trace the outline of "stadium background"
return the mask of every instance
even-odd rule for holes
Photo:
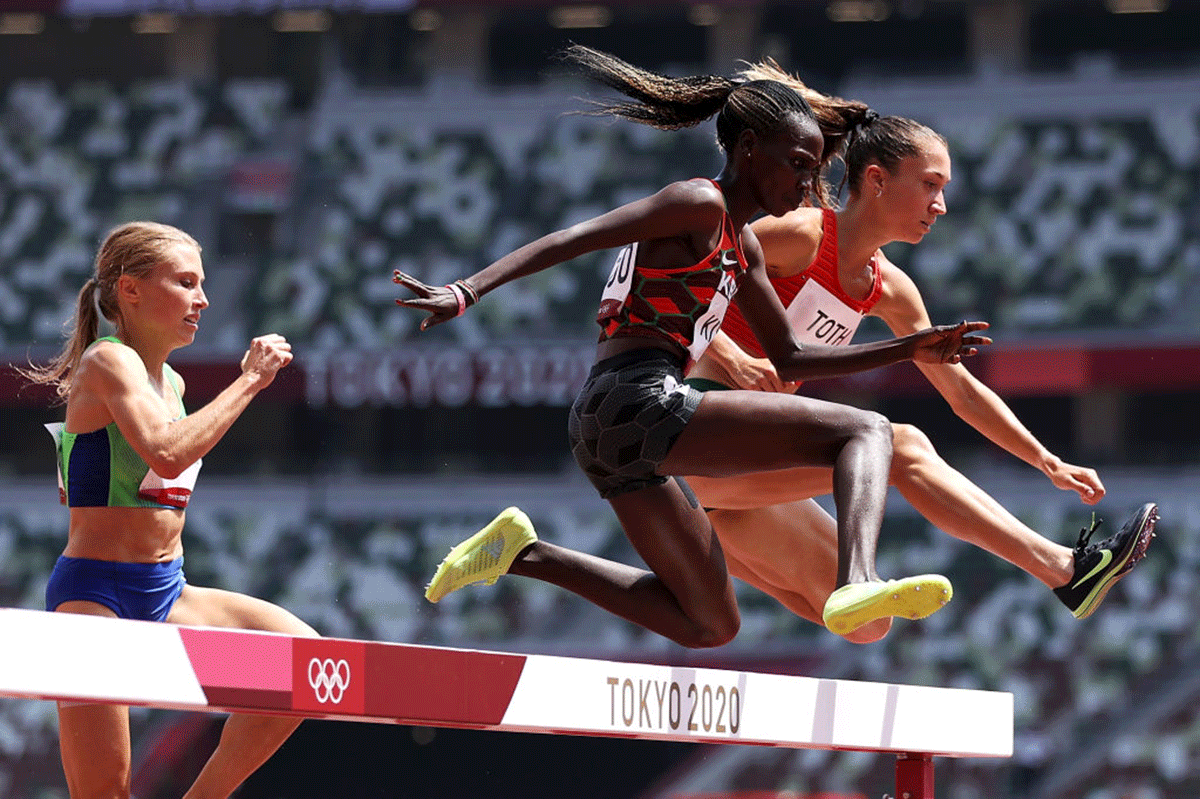
[[[1200,270],[1200,3],[1171,0],[826,0],[570,4],[377,0],[0,0],[0,364],[52,354],[100,236],[117,222],[147,217],[183,226],[204,244],[210,301],[196,345],[175,357],[195,409],[231,379],[248,338],[272,330],[291,338],[299,357],[208,457],[185,534],[189,579],[276,600],[332,636],[752,668],[813,675],[1014,691],[1018,751],[1010,762],[941,762],[937,794],[948,799],[1192,799],[1200,794],[1199,500]],[[686,652],[550,587],[516,579],[427,605],[421,587],[448,546],[510,503],[525,507],[545,538],[628,561],[634,559],[608,509],[577,473],[564,441],[566,407],[590,360],[595,306],[610,254],[586,257],[498,291],[462,320],[417,337],[415,316],[394,309],[393,267],[437,283],[469,273],[525,241],[680,179],[718,171],[711,127],[670,134],[573,114],[595,90],[561,71],[551,54],[571,39],[669,73],[731,72],[739,60],[771,55],[819,88],[929,123],[949,138],[955,166],[948,213],[921,245],[887,250],[918,281],[935,321],[987,318],[998,344],[970,365],[1057,455],[1098,469],[1110,493],[1100,509],[1112,526],[1144,499],[1160,502],[1163,520],[1148,557],[1088,622],[1076,622],[1038,581],[931,528],[894,494],[880,549],[880,572],[943,571],[956,583],[956,601],[922,624],[900,623],[884,643],[855,647],[792,617],[765,596],[740,586],[744,625],[736,641],[714,652]],[[600,741],[310,721],[245,788],[241,797],[656,797],[696,795],[880,796],[891,788],[892,758],[858,754]],[[47,395],[0,375],[0,605],[36,608],[65,533],[65,511],[55,504]],[[924,428],[947,459],[1039,531],[1067,544],[1091,518],[1085,507],[960,423],[909,365],[811,387]],[[0,700],[0,796],[64,798],[51,703]],[[134,710],[138,799],[172,796],[208,749],[219,718]]]

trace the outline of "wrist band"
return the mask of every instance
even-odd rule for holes
[[[464,293],[457,283],[451,283],[445,287],[452,291],[456,298],[458,307],[456,316],[461,316],[465,311],[467,306],[465,294]]]
[[[466,304],[468,308],[479,301],[479,293],[463,279],[459,279],[453,282],[463,291],[466,296]]]

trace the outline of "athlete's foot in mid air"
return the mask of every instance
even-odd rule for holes
[[[525,549],[537,541],[537,536],[528,517],[516,507],[509,507],[503,511],[484,528],[452,549],[440,565],[426,589],[425,596],[428,601],[436,603],[446,595],[468,585],[479,583],[492,586],[509,569],[517,556]]]
[[[949,580],[942,575],[926,574],[895,580],[854,583],[843,586],[832,593],[824,606],[823,617],[826,628],[840,635],[844,635],[874,620],[890,617],[918,619],[931,615],[950,601],[954,592]]]
[[[1102,520],[1094,520],[1089,528],[1082,529],[1074,550],[1074,574],[1066,584],[1053,591],[1076,618],[1085,618],[1095,611],[1113,585],[1124,576],[1143,558],[1155,531],[1159,515],[1156,503],[1149,502],[1143,504],[1116,534],[1096,544],[1088,543]]]

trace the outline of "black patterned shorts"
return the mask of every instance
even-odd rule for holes
[[[667,482],[657,470],[700,403],[703,394],[683,384],[683,364],[681,359],[661,350],[646,348],[622,353],[595,363],[571,409],[569,420],[569,437],[574,457],[603,498],[607,498]]]

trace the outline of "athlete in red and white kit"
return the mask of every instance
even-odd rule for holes
[[[783,303],[795,337],[804,344],[848,345],[865,315],[881,318],[897,336],[927,327],[930,320],[916,283],[885,256],[880,247],[892,242],[919,243],[946,209],[944,190],[951,179],[951,161],[945,140],[930,128],[905,118],[876,116],[866,105],[818,94],[771,64],[750,68],[746,77],[790,81],[811,103],[828,140],[844,140],[848,199],[842,211],[803,207],[780,217],[763,217],[751,225],[763,248],[771,283]],[[1111,586],[1140,559],[1153,534],[1158,509],[1145,502],[1114,537],[1093,545],[1089,540],[1096,525],[1083,533],[1074,548],[1058,544],[1032,530],[940,457],[926,435],[911,425],[893,424],[893,457],[889,480],[917,511],[942,530],[1005,559],[1044,582],[1080,619],[1094,611]],[[811,498],[832,493],[832,472],[827,468],[806,467],[737,476],[689,478],[721,541],[731,573],[770,594],[798,615],[821,624],[823,606],[835,586],[838,553],[835,521]],[[1053,454],[1023,425],[1006,403],[960,363],[916,364],[961,418],[1013,455],[1043,472],[1058,488],[1076,491],[1084,503],[1095,506],[1106,492],[1095,470],[1070,464]],[[720,333],[685,381],[698,389],[744,388],[791,393],[799,386],[779,378],[735,305],[727,313]],[[844,636],[860,644],[880,639],[891,629],[890,617],[857,628]]]

